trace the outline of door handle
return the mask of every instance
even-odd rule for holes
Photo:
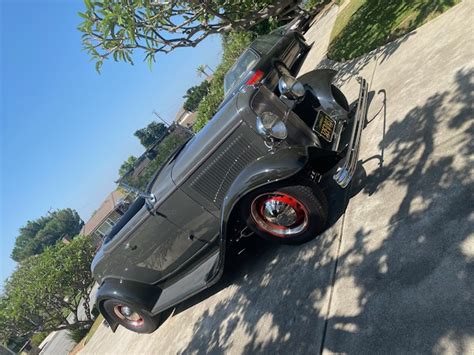
[[[128,243],[125,245],[125,249],[127,250],[131,250],[132,251],[137,249],[137,245],[130,245],[130,243]]]

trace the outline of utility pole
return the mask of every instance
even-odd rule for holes
[[[210,66],[206,64],[205,67],[206,67],[210,70],[213,75],[214,73],[214,71]]]
[[[165,126],[169,128],[170,124],[165,121],[161,116],[161,115],[154,110],[153,113],[157,118],[165,124]]]

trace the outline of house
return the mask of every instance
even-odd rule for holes
[[[109,194],[98,209],[93,214],[90,219],[86,222],[81,231],[82,235],[90,236],[94,238],[94,240],[100,242],[104,236],[108,234],[120,218],[127,210],[132,201],[130,196],[125,194],[119,190],[116,190]]]
[[[197,113],[195,112],[191,112],[187,111],[182,107],[177,113],[175,119],[176,124],[186,128],[191,128],[194,124],[197,118]]]

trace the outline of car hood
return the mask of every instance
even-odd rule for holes
[[[173,180],[178,185],[182,182],[203,163],[206,159],[229,135],[237,127],[241,124],[242,120],[236,105],[237,99],[239,95],[237,94],[224,104],[208,123],[190,140],[175,159],[171,174]]]

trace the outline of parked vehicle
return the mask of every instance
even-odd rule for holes
[[[311,23],[315,16],[315,13],[302,9],[298,7],[295,11],[294,18],[289,22],[273,31],[271,33],[279,33],[283,35],[291,31],[297,31],[301,33],[305,33],[309,28]]]
[[[233,66],[226,74],[224,78],[224,104],[229,100],[245,85],[252,85],[262,82],[273,91],[277,88],[279,75],[277,70],[279,66],[293,73],[296,68],[297,60],[310,49],[303,36],[297,31],[287,31],[286,29],[266,35],[258,37],[241,55]],[[274,64],[278,62],[278,67]]]
[[[304,75],[298,80],[286,73],[279,80],[280,96],[275,95],[267,86],[260,84],[246,86],[222,107],[213,119],[197,134],[171,155],[149,184],[110,233],[92,263],[93,274],[100,286],[97,297],[97,306],[114,331],[120,325],[139,333],[151,332],[158,327],[160,313],[217,282],[222,275],[227,246],[242,237],[256,236],[286,244],[299,244],[314,238],[325,229],[328,212],[328,202],[318,183],[323,175],[335,170],[334,179],[343,188],[349,184],[356,168],[359,146],[367,109],[367,82],[360,78],[360,92],[354,109],[350,110],[346,97],[331,83],[337,72],[330,70],[315,70]]]

